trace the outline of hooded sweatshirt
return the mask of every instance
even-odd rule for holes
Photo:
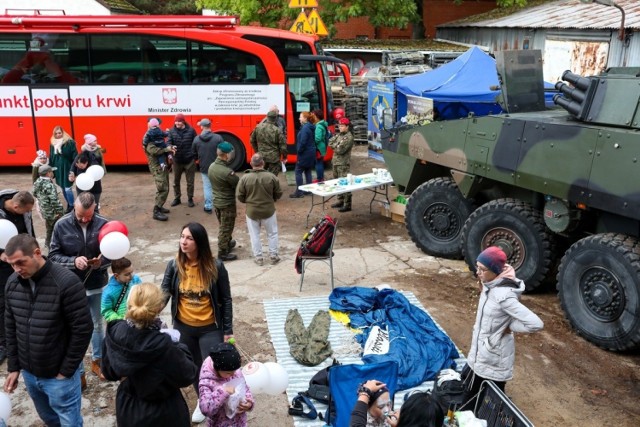
[[[516,277],[513,267],[507,264],[501,274],[492,281],[483,284],[483,291],[481,292],[468,360],[469,367],[478,375],[484,378],[500,382],[512,379],[515,353],[515,343],[513,332],[528,333],[539,331],[543,328],[543,322],[538,316],[521,303],[519,299],[525,288],[524,282]]]
[[[188,350],[183,344],[174,343],[169,335],[161,332],[158,327],[139,329],[125,320],[108,323],[105,339],[105,350],[102,361],[102,371],[106,378],[113,381],[125,378],[119,385],[116,398],[116,414],[118,426],[132,426],[148,425],[186,427],[191,425],[189,410],[179,389],[191,385],[196,377],[198,369],[194,363]]]

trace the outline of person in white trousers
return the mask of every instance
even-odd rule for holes
[[[276,215],[275,202],[282,197],[282,192],[278,178],[272,173],[264,169],[264,160],[261,153],[256,152],[251,159],[252,170],[247,170],[240,180],[236,188],[236,196],[239,202],[246,204],[246,214],[247,226],[250,237],[254,261],[262,267],[264,261],[260,231],[263,224],[267,235],[269,251],[269,261],[272,266],[280,261],[278,254],[278,228]]]

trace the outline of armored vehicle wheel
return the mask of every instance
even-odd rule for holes
[[[577,332],[589,341],[608,350],[621,351],[640,347],[640,270],[640,243],[637,239],[619,234],[608,233],[590,236],[582,239],[572,245],[562,259],[557,277],[560,302],[567,318]]]
[[[461,232],[464,222],[473,210],[472,202],[464,198],[451,178],[434,178],[420,185],[411,195],[406,206],[405,217],[406,227],[411,238],[421,250],[430,255],[456,259],[461,259],[460,242]]]
[[[246,152],[245,148],[243,144],[239,139],[232,135],[228,134],[220,134],[224,141],[228,142],[233,146],[234,150],[234,158],[229,166],[232,170],[237,171],[243,168],[246,164]]]
[[[541,213],[528,204],[516,199],[497,199],[485,204],[473,212],[465,223],[462,233],[462,250],[466,262],[471,270],[476,271],[476,258],[480,252],[490,246],[497,246],[502,248],[507,255],[509,264],[513,266],[516,271],[517,277],[525,282],[526,290],[530,291],[538,287],[550,270],[555,257],[555,247],[553,235],[546,228]]]

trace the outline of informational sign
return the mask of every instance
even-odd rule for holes
[[[433,120],[433,100],[428,98],[415,96],[407,95],[407,116],[405,116],[408,123],[413,124],[425,120]]]
[[[290,0],[289,6],[287,7],[292,8],[313,8],[318,7],[318,5],[317,0]]]
[[[301,12],[298,16],[296,20],[290,29],[290,31],[300,33],[313,35],[314,33],[313,29],[310,24],[305,13]]]
[[[380,82],[369,79],[368,86],[368,130],[367,134],[368,148],[368,157],[378,160],[384,161],[382,154],[381,132],[383,111],[387,109],[395,110],[394,99],[394,82]]]
[[[312,29],[316,35],[321,36],[327,36],[328,34],[327,28],[316,10],[314,9],[309,15],[307,19]]]

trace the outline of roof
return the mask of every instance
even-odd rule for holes
[[[594,3],[583,3],[579,0],[562,0],[524,9],[504,17],[483,19],[484,14],[471,19],[465,19],[444,24],[437,26],[441,28],[452,27],[516,28],[548,28],[601,29],[618,29],[621,24],[622,14],[618,8]],[[631,28],[640,29],[640,0],[615,0],[616,4],[625,10],[625,28]]]

